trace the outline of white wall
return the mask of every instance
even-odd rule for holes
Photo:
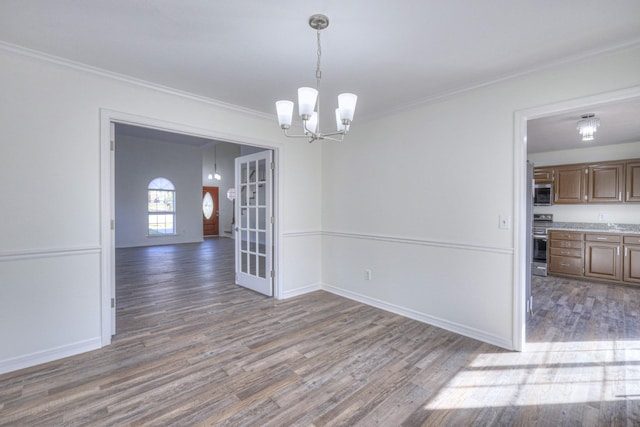
[[[201,184],[202,152],[198,147],[144,139],[116,134],[115,167],[115,244],[116,248],[197,242],[202,242],[202,188]],[[174,184],[176,200],[176,235],[164,236],[148,236],[148,225],[147,188],[152,179],[159,177],[166,178]]]
[[[0,181],[12,184],[3,186],[0,220],[0,373],[88,350],[102,346],[101,311],[105,304],[100,294],[103,253],[110,250],[101,239],[102,229],[100,111],[105,109],[202,130],[202,135],[277,148],[278,184],[281,190],[277,200],[279,249],[277,273],[280,296],[296,293],[320,282],[319,238],[290,236],[291,231],[320,230],[320,176],[309,172],[319,169],[318,147],[293,143],[282,137],[276,119],[230,108],[196,97],[102,73],[90,72],[75,64],[67,65],[62,61],[54,62],[0,47],[0,79],[2,86],[0,113]],[[300,256],[308,261],[309,269],[303,272],[283,267],[299,261]]]
[[[620,224],[640,224],[640,203],[624,203],[622,204],[591,204],[569,205],[535,206],[534,213],[550,213],[554,215],[554,221],[561,222],[615,223]],[[613,145],[539,153],[530,153],[527,158],[537,166],[542,166],[581,163],[640,158],[640,142]]]
[[[212,146],[203,152],[203,161],[202,186],[211,186],[219,188],[219,235],[232,237],[231,224],[233,216],[233,203],[226,196],[228,190],[234,187],[234,159],[240,156],[241,145],[226,143],[217,143],[215,150]],[[216,164],[222,180],[208,179],[208,174],[213,174]]]
[[[243,144],[253,143],[277,149],[278,221],[276,225],[280,242],[277,271],[282,296],[291,296],[327,285],[328,289],[507,347],[512,344],[513,306],[513,230],[498,230],[498,215],[513,215],[514,112],[559,101],[640,85],[640,47],[534,73],[520,78],[476,89],[371,122],[354,122],[350,135],[342,144],[307,144],[284,139],[273,117],[268,119],[190,96],[47,61],[0,48],[0,74],[4,102],[0,102],[0,181],[12,184],[3,187],[0,236],[0,373],[100,346],[101,277],[103,245],[101,241],[100,154],[100,112],[102,108],[202,129],[205,135],[228,135]],[[44,177],[55,183],[55,191],[46,191]],[[364,281],[363,268],[372,269],[372,281]],[[34,200],[48,212],[44,220],[41,209],[34,209]]]
[[[514,216],[514,115],[517,111],[640,85],[640,48],[631,49],[556,67],[462,93],[371,122],[353,124],[351,133],[343,144],[323,145],[323,283],[336,292],[506,347],[514,347],[513,264],[525,262],[514,258],[514,230],[522,227]],[[499,215],[512,215],[513,223],[509,230],[498,229]],[[365,280],[364,269],[372,270],[372,281]]]

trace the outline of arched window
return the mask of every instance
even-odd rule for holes
[[[152,180],[148,186],[148,235],[152,236],[161,235],[172,235],[176,234],[175,202],[175,187],[171,181],[163,177],[159,177]]]

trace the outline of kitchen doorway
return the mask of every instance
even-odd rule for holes
[[[577,99],[571,100],[515,112],[514,166],[515,202],[514,209],[518,224],[514,231],[514,256],[517,261],[514,266],[514,323],[513,338],[514,348],[521,351],[526,350],[526,302],[527,264],[531,261],[526,257],[530,240],[527,228],[527,205],[530,201],[530,194],[527,190],[526,166],[528,146],[527,129],[528,121],[540,118],[548,117],[574,110],[588,109],[599,105],[627,101],[640,97],[640,87],[633,88]],[[536,303],[534,299],[534,311]]]

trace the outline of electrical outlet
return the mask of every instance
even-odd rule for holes
[[[366,269],[364,272],[364,278],[366,281],[370,281],[372,278],[372,271],[370,269]]]
[[[603,213],[599,213],[598,218],[598,220],[602,221],[605,220],[605,214]]]

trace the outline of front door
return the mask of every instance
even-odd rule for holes
[[[235,163],[236,213],[235,239],[236,243],[236,280],[237,284],[269,296],[273,295],[272,265],[273,243],[273,214],[272,191],[273,174],[272,151],[268,150],[261,152],[236,158]]]
[[[219,208],[218,201],[219,187],[203,187],[202,196],[203,194],[202,202],[203,224],[203,236],[219,236]]]

